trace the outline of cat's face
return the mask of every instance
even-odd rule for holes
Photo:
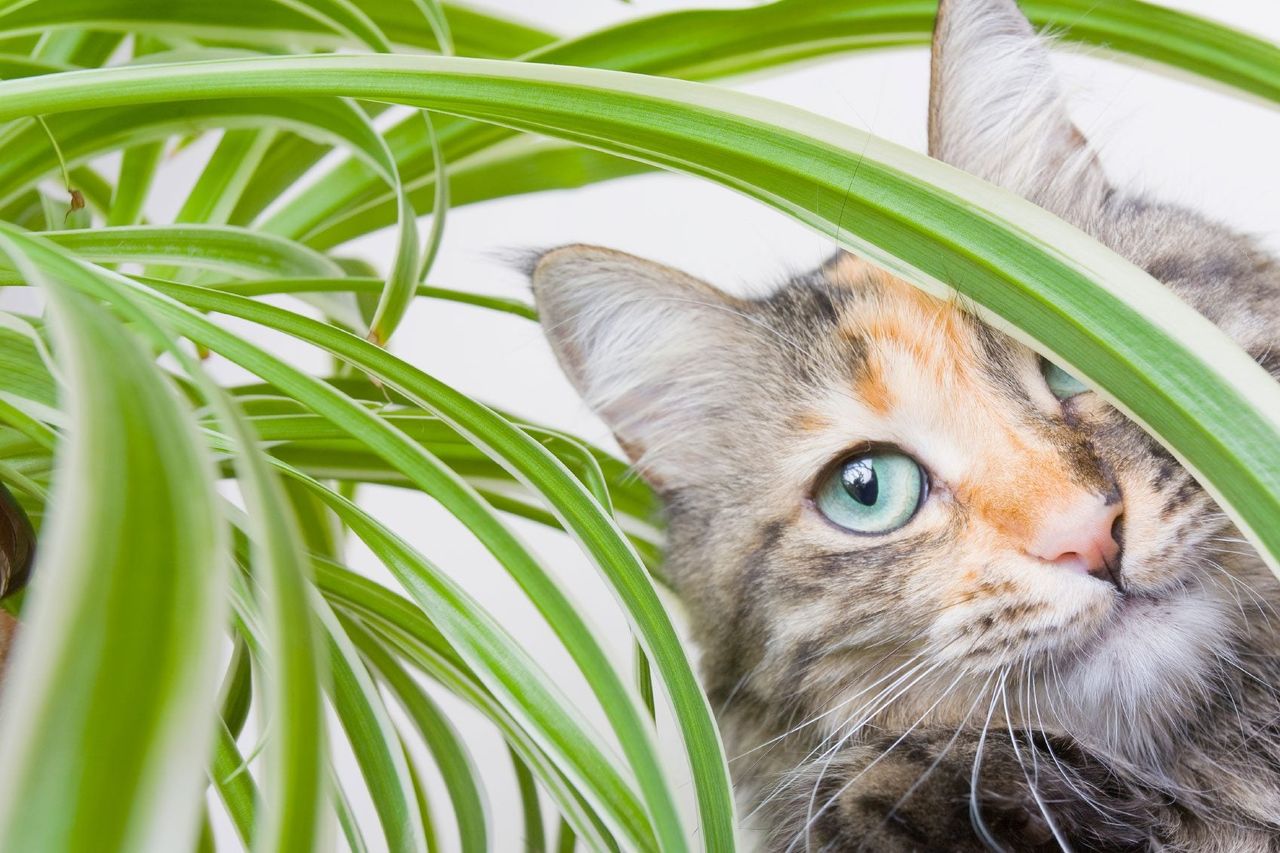
[[[668,573],[689,606],[714,699],[783,725],[831,712],[832,728],[878,713],[877,697],[893,694],[908,724],[944,701],[964,710],[998,682],[1030,695],[1034,684],[1049,724],[1114,746],[1184,711],[1211,686],[1238,630],[1238,584],[1221,565],[1252,558],[1220,511],[1171,456],[1099,396],[956,304],[926,294],[847,254],[762,299],[738,299],[666,267],[600,248],[568,247],[544,254],[534,272],[535,292],[551,341],[567,373],[667,503],[670,539]],[[1078,225],[1165,281],[1253,352],[1271,347],[1276,266],[1243,240],[1184,211],[1124,198],[1113,190],[1060,105],[1042,50],[1009,2],[952,3],[935,36],[930,152],[1032,199]],[[1002,67],[985,68],[984,52]]]
[[[702,473],[667,483],[672,513],[672,575],[700,619],[723,700],[750,700],[803,720],[833,709],[833,728],[875,713],[885,694],[915,692],[895,709],[908,725],[937,700],[965,709],[994,683],[1050,687],[1043,716],[1053,725],[1131,740],[1130,725],[1149,733],[1153,717],[1177,711],[1210,680],[1236,626],[1236,593],[1218,562],[1239,551],[1229,524],[1197,484],[1164,450],[1103,400],[1028,348],[983,324],[953,302],[936,299],[848,255],[760,303],[735,307],[753,320],[738,351],[758,354],[738,364],[737,381],[707,395],[724,401],[713,425],[685,430],[686,452],[701,439],[702,456],[677,454],[677,464]]]
[[[811,317],[811,331],[830,338],[808,348],[827,362],[806,392],[780,399],[774,429],[783,436],[767,461],[754,454],[756,472],[738,471],[744,496],[734,511],[746,511],[764,523],[781,522],[770,556],[758,549],[752,559],[777,562],[774,620],[806,626],[808,643],[927,649],[927,658],[977,674],[1055,658],[1062,673],[1120,655],[1128,680],[1146,677],[1143,656],[1112,648],[1135,631],[1149,644],[1164,632],[1204,651],[1222,631],[1217,606],[1205,606],[1196,556],[1222,523],[1203,494],[1167,455],[1072,377],[950,303],[929,296],[848,255],[822,272],[834,310],[831,318]],[[767,326],[800,341],[811,337],[782,329],[772,317]]]
[[[714,698],[785,717],[809,718],[834,708],[833,726],[877,709],[868,703],[887,685],[913,689],[918,701],[897,703],[896,710],[916,717],[938,697],[964,708],[996,680],[1014,685],[1031,672],[1054,687],[1043,714],[1078,732],[1100,722],[1120,734],[1176,709],[1209,678],[1233,631],[1236,592],[1217,563],[1240,550],[1229,525],[1198,485],[1163,449],[1102,399],[1024,346],[982,323],[956,303],[937,299],[847,254],[761,300],[733,300],[663,267],[604,250],[571,246],[545,255],[534,278],[543,312],[578,321],[575,337],[555,341],[565,362],[669,506],[669,574],[691,610],[696,634],[704,645]],[[590,306],[556,301],[591,294],[607,281],[633,284],[593,317]],[[581,284],[577,291],[556,286],[565,273]]]

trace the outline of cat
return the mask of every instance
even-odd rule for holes
[[[1280,851],[1280,643],[1274,623],[1277,582],[1222,511],[1164,448],[1068,373],[982,321],[957,300],[935,299],[847,252],[762,298],[737,298],[676,270],[608,249],[574,245],[539,254],[530,273],[547,339],[571,381],[664,502],[669,542],[665,572],[686,606],[746,817],[767,832],[769,850],[1119,850]],[[1280,266],[1253,242],[1193,212],[1118,191],[1066,111],[1044,44],[1012,0],[942,0],[932,42],[929,154],[1021,195],[1092,235],[1173,289],[1277,375]]]

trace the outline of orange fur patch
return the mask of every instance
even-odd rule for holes
[[[791,419],[791,423],[796,430],[803,433],[820,433],[834,429],[836,424],[829,417],[816,411],[809,411],[798,414]]]
[[[894,406],[896,398],[885,379],[883,373],[872,363],[868,361],[855,384],[855,391],[873,412],[882,416],[886,416]]]
[[[988,451],[1010,461],[998,470],[989,467],[960,485],[957,490],[974,513],[1012,546],[1022,549],[1035,537],[1043,521],[1065,500],[1081,491],[1081,487],[1051,454],[1040,452],[1026,446],[1015,437],[1009,436]]]
[[[839,334],[865,346],[865,359],[853,389],[872,411],[884,417],[899,403],[896,377],[915,374],[935,389],[932,404],[945,419],[964,413],[964,420],[951,420],[947,431],[959,438],[975,460],[988,460],[954,487],[962,502],[1005,547],[1023,550],[1038,531],[1043,519],[1083,487],[1062,463],[1059,452],[1029,435],[998,426],[1010,422],[982,378],[979,350],[970,320],[956,301],[940,299],[853,255],[844,255],[825,269],[832,283],[867,291],[868,301],[850,306],[840,323]],[[965,575],[966,584],[976,580]]]
[[[915,362],[918,368],[935,381],[956,380],[974,360],[967,318],[955,303],[935,297],[882,270],[859,258],[846,254],[826,269],[832,283],[852,288],[871,287],[876,303],[874,310],[856,305],[842,320],[839,333],[848,340],[863,339],[874,347],[905,353]],[[867,402],[880,398],[872,392]],[[873,403],[877,411],[883,410]]]
[[[843,253],[824,268],[828,278],[833,284],[848,286],[855,286],[862,283],[867,277],[882,272],[860,257],[847,253]]]

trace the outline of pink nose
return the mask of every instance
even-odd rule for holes
[[[1082,573],[1089,574],[1120,586],[1118,560],[1120,549],[1113,532],[1123,507],[1119,502],[1109,503],[1101,496],[1086,495],[1049,514],[1042,522],[1036,534],[1026,549],[1028,554],[1050,563]]]

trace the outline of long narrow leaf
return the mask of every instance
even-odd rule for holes
[[[565,776],[504,706],[495,700],[456,656],[434,627],[413,604],[373,582],[339,566],[321,561],[316,566],[318,584],[326,595],[361,617],[369,628],[397,654],[440,683],[454,695],[470,704],[497,726],[502,735],[537,775],[550,795],[578,832],[597,850],[611,847],[604,825]]]
[[[702,80],[753,71],[841,51],[928,43],[937,7],[935,0],[779,0],[748,8],[680,11],[633,20],[539,49],[521,58],[545,63],[613,69]],[[1035,25],[1048,27],[1067,40],[1159,62],[1169,69],[1188,72],[1273,102],[1280,100],[1280,48],[1263,40],[1197,17],[1137,0],[1026,0],[1021,7]],[[386,214],[356,220],[352,209],[380,201],[366,194],[378,184],[358,162],[340,165],[276,213],[273,230],[288,236],[321,239],[315,232],[336,228],[361,234],[386,222]],[[387,133],[409,187],[419,189],[432,173],[426,141],[400,125]],[[456,129],[445,146],[450,162],[506,138],[474,125]],[[609,177],[608,161],[596,154],[592,159],[595,178]],[[553,173],[542,172],[541,181],[555,182]],[[336,234],[315,245],[330,245]]]
[[[1028,203],[963,173],[829,120],[746,95],[682,82],[604,72],[477,60],[395,57],[310,57],[166,67],[162,76],[145,69],[108,69],[0,83],[0,118],[70,108],[91,98],[133,103],[179,96],[188,77],[201,80],[206,94],[256,83],[264,93],[329,91],[406,102],[556,135],[709,178],[749,194],[937,293],[955,289],[973,299],[995,322],[1088,379],[1180,457],[1256,545],[1274,570],[1280,568],[1280,528],[1270,523],[1280,512],[1280,461],[1270,452],[1280,438],[1280,389],[1263,370],[1210,323],[1146,274],[1075,229]]]
[[[226,394],[204,376],[199,367],[128,295],[129,280],[75,261],[53,247],[0,224],[6,240],[21,248],[20,265],[29,279],[63,282],[81,293],[111,299],[118,310],[150,332],[154,344],[168,348],[203,391],[239,453],[237,461],[262,588],[272,677],[267,684],[269,706],[290,721],[279,736],[270,739],[272,772],[268,794],[269,818],[258,825],[255,850],[286,851],[311,848],[317,834],[318,803],[324,796],[318,768],[324,731],[318,695],[323,676],[313,638],[312,614],[307,607],[306,560],[301,551],[300,538],[275,475]],[[190,755],[190,732],[185,741],[170,746],[179,754]],[[128,423],[133,410],[123,405],[114,414]],[[146,661],[148,649],[133,649],[138,665]],[[180,601],[171,610],[175,618],[187,617]],[[160,462],[172,464],[166,454],[145,449]],[[148,431],[142,440],[154,448],[154,434],[170,435]],[[214,593],[205,592],[214,602],[223,601],[217,585]],[[209,514],[208,508],[191,501],[192,506]],[[217,582],[218,576],[211,571],[206,582]],[[172,844],[173,834],[156,838]],[[111,416],[102,416],[101,423],[111,424]]]
[[[383,138],[370,126],[369,119],[359,108],[339,99],[287,99],[227,97],[212,101],[195,99],[158,108],[90,109],[75,115],[50,117],[47,122],[69,165],[77,166],[104,152],[156,140],[171,135],[216,128],[262,128],[268,126],[292,131],[327,145],[342,145],[351,151],[377,181],[387,182],[394,162],[385,148]],[[34,123],[16,123],[0,132],[7,156],[0,164],[0,198],[5,204],[34,184],[39,178],[59,165],[44,129]],[[154,57],[149,57],[148,65],[163,65]]]
[[[254,836],[258,804],[261,797],[253,778],[244,766],[244,759],[238,749],[234,738],[225,725],[219,724],[217,728],[214,757],[209,771],[212,783],[223,803],[242,844],[249,846]]]
[[[111,226],[125,226],[139,224],[142,220],[144,204],[151,187],[155,172],[164,151],[164,140],[158,140],[131,147],[125,151],[107,222]]]
[[[7,850],[168,851],[182,839],[195,840],[199,784],[213,729],[217,646],[225,605],[222,584],[230,557],[216,510],[211,468],[189,414],[127,329],[63,281],[84,273],[53,250],[6,228],[0,249],[33,280],[49,288],[71,411],[70,442],[60,460],[55,505],[24,632],[5,699],[0,732],[0,761],[6,769],[0,782],[0,846]]]
[[[145,263],[175,262],[201,269],[246,276],[313,275],[340,275],[341,269],[326,257],[286,239],[230,226],[185,224],[174,226],[127,226],[51,232],[45,235],[48,239],[88,260],[111,262],[130,261]]]
[[[381,279],[352,276],[345,278],[316,279],[312,278],[264,279],[218,282],[209,284],[215,289],[247,296],[278,294],[350,292],[355,293],[379,293],[384,284]],[[492,296],[420,284],[415,291],[415,296],[439,299],[468,304],[517,315],[526,319],[536,319],[536,312],[530,303],[505,297]]]
[[[260,0],[222,0],[216,3],[193,0],[60,0],[56,3],[7,0],[0,4],[0,34],[11,37],[69,27],[130,32],[145,30],[151,33],[276,45],[283,41],[315,48],[359,47],[360,38],[305,8]],[[455,47],[461,55],[508,57],[520,54],[553,41],[553,37],[538,30],[466,7],[445,3]],[[430,28],[423,26],[420,11],[407,0],[364,0],[360,5],[396,44],[429,49],[439,47]]]
[[[427,845],[424,815],[419,811],[407,758],[376,686],[352,643],[327,604],[318,601],[317,608],[329,637],[333,701],[371,795],[380,819],[388,848],[395,853],[426,853]]]
[[[394,694],[424,739],[443,778],[452,803],[462,849],[466,853],[480,853],[487,849],[488,823],[483,797],[469,753],[448,719],[429,696],[412,678],[380,642],[351,621],[344,621],[344,627],[354,643]]]

